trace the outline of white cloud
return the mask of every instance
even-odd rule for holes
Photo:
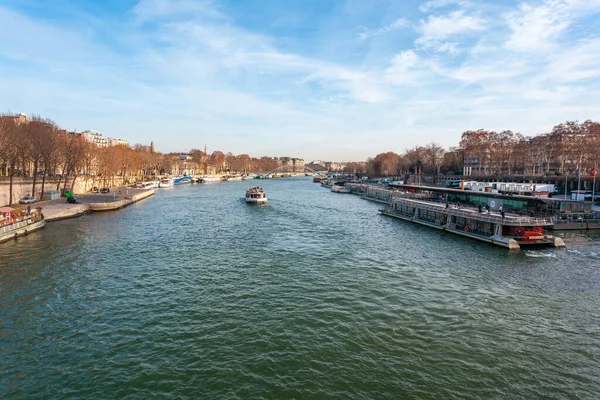
[[[255,30],[240,25],[210,1],[177,0],[142,0],[128,15],[130,24],[117,27],[107,44],[96,33],[96,28],[42,21],[0,6],[0,36],[6,38],[0,51],[7,59],[0,66],[1,107],[38,113],[54,118],[67,129],[94,128],[135,142],[154,140],[164,152],[207,143],[209,148],[258,155],[285,152],[299,156],[328,158],[342,153],[358,159],[391,149],[397,150],[434,140],[447,145],[456,144],[461,130],[482,127],[522,130],[572,119],[600,118],[596,97],[600,90],[600,39],[594,25],[580,23],[583,17],[600,9],[600,0],[528,1],[528,5],[503,5],[492,0],[472,2],[436,0],[424,3],[420,9],[436,11],[416,22],[417,41],[398,34],[391,40],[367,40],[412,25],[401,17],[387,25],[356,35],[356,26],[369,26],[370,15],[348,21],[347,15],[324,16],[322,23],[333,25],[344,41],[324,34],[330,27],[318,32],[318,41],[305,43],[303,37],[280,38],[265,27]],[[569,24],[549,36],[526,30],[528,22],[535,25],[535,19],[554,18],[555,24]],[[549,51],[532,53],[521,51],[536,42],[505,45],[509,40],[531,34]],[[551,4],[561,5],[553,15],[541,12]],[[379,13],[378,20],[388,15],[401,15],[398,9]],[[285,134],[295,140],[279,140]],[[348,148],[334,145],[349,142]],[[178,133],[167,137],[164,132]]]
[[[423,34],[414,42],[418,45],[426,49],[432,49],[438,51],[447,51],[451,50],[455,51],[458,47],[458,43],[444,43],[446,39],[459,35],[463,35],[485,30],[484,20],[476,16],[468,15],[462,10],[458,10],[443,16],[429,16],[427,20],[422,20],[418,30]]]
[[[528,3],[521,4],[518,10],[505,14],[505,19],[512,32],[505,44],[506,49],[521,52],[534,52],[539,53],[548,52],[560,46],[561,39],[568,40],[567,35],[568,30],[579,18],[592,15],[600,11],[600,0],[546,0],[541,3],[534,4]],[[582,31],[588,31],[592,25]]]
[[[360,33],[359,34],[359,38],[362,40],[368,39],[377,36],[387,33],[400,28],[408,26],[409,22],[406,18],[400,18],[387,25],[371,30],[366,30]]]
[[[533,6],[529,4],[521,4],[518,11],[506,14],[506,20],[512,31],[512,33],[505,45],[507,49],[515,51],[532,52],[540,52],[549,50],[553,45],[557,37],[568,27],[571,22],[567,7],[565,1],[555,0],[550,0],[539,6]]]

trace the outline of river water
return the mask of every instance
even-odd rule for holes
[[[512,252],[476,241],[378,215],[379,205],[346,194],[335,194],[306,178],[179,186],[157,191],[156,195],[126,209],[47,224],[46,229],[0,246],[0,398],[151,398],[384,399],[597,398],[600,391],[600,237],[581,233],[565,236],[567,248]],[[269,205],[247,206],[242,199],[246,187],[257,182],[267,190]]]

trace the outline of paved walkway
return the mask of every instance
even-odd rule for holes
[[[135,189],[124,187],[112,189],[108,194],[93,193],[75,196],[79,202],[75,204],[67,203],[65,198],[61,198],[57,200],[50,200],[37,202],[33,204],[20,204],[16,207],[26,209],[28,205],[32,208],[41,207],[46,220],[49,222],[73,217],[81,215],[91,211],[105,211],[118,209],[124,207],[154,194],[154,189]]]

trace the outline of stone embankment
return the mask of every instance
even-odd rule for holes
[[[89,194],[77,197],[79,203],[74,204],[66,203],[66,199],[62,198],[58,200],[47,201],[36,203],[29,206],[33,207],[42,207],[42,211],[47,222],[57,221],[82,215],[89,212],[108,211],[119,209],[153,195],[155,190],[123,188],[115,188],[114,193],[102,194]],[[23,209],[27,206],[20,205]]]

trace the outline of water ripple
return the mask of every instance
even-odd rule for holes
[[[49,224],[45,230],[0,246],[0,398],[259,398],[379,399],[498,398],[595,398],[600,389],[600,307],[599,236],[566,234],[568,249],[513,252],[377,215],[379,206],[352,196],[334,194],[304,179],[262,181],[271,201],[268,206],[250,207],[240,200],[247,182],[177,187],[123,210]]]

